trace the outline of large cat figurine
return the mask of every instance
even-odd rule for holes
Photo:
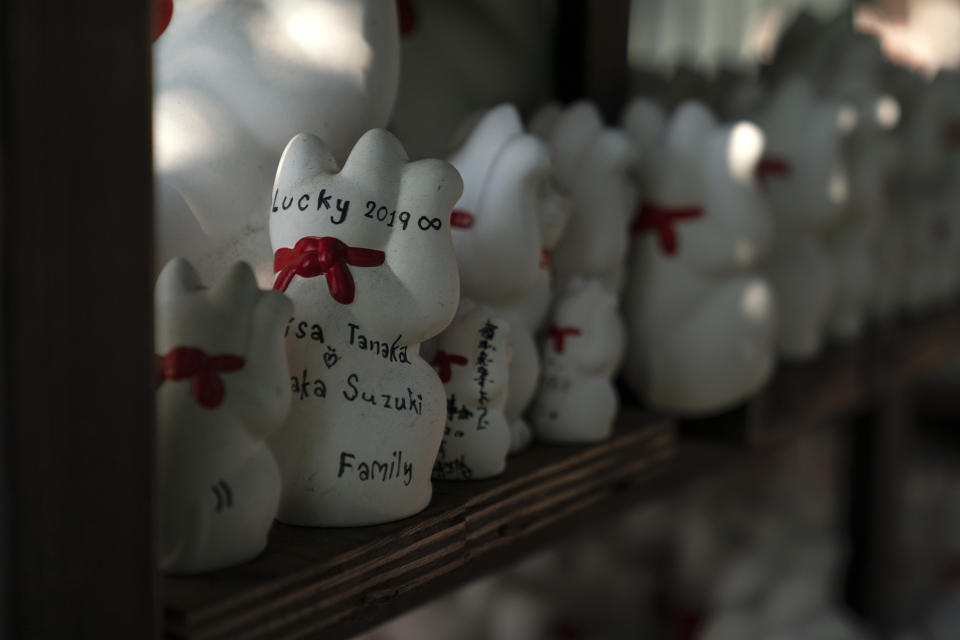
[[[459,280],[449,227],[450,211],[463,189],[457,170],[442,160],[408,162],[402,146],[389,132],[375,128],[360,138],[341,170],[328,147],[315,136],[300,134],[289,143],[279,164],[270,210],[270,236],[274,248],[275,288],[287,292],[296,305],[285,330],[294,400],[289,419],[269,441],[283,474],[283,496],[278,518],[287,523],[316,526],[356,526],[387,522],[415,514],[427,505],[431,496],[431,474],[444,431],[446,396],[438,374],[419,356],[420,343],[440,333],[453,319],[459,300]]]
[[[635,175],[638,159],[636,151],[628,135],[620,129],[604,126],[598,107],[587,101],[579,101],[561,110],[554,105],[547,105],[538,112],[531,123],[531,129],[548,142],[554,163],[556,178],[571,198],[573,210],[566,228],[551,257],[554,272],[560,285],[575,276],[600,278],[611,291],[621,291],[628,245],[630,219],[638,198]]]
[[[281,490],[280,471],[264,440],[279,426],[291,404],[282,334],[293,304],[281,293],[259,290],[250,268],[244,263],[236,263],[213,288],[204,289],[194,268],[184,259],[174,259],[162,270],[156,286],[157,431],[161,570],[174,573],[192,573],[218,569],[252,559],[266,547],[268,531],[277,512]]]
[[[251,263],[262,285],[270,283],[271,252],[263,211],[267,208],[275,168],[286,142],[299,131],[321,136],[340,163],[363,131],[387,124],[396,95],[399,67],[399,34],[394,0],[176,0],[171,22],[155,44],[154,139],[157,188],[157,264],[179,255],[189,258],[204,278],[219,277],[229,264],[241,258]]]
[[[771,288],[758,273],[760,261],[770,249],[772,230],[766,205],[754,176],[764,150],[764,135],[749,122],[720,125],[704,105],[693,101],[682,104],[659,132],[656,112],[645,102],[630,104],[623,120],[650,158],[641,177],[644,200],[633,223],[634,243],[624,305],[629,337],[624,376],[628,386],[654,408],[684,415],[700,415],[726,409],[753,394],[770,378],[774,359],[774,308]]]

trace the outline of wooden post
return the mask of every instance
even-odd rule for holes
[[[625,101],[628,77],[627,42],[630,6],[630,0],[604,0],[600,2],[590,2],[586,0],[559,0],[555,51],[556,95],[564,103],[583,97],[594,99],[609,122],[615,122]]]
[[[149,638],[158,636],[153,534],[153,485],[151,245],[152,213],[150,122],[151,81],[148,2],[124,0],[79,3],[66,0],[4,0],[0,13],[0,180],[0,461],[0,577],[0,638]]]

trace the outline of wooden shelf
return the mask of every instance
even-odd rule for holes
[[[788,440],[813,426],[840,419],[865,407],[877,405],[887,396],[907,390],[931,372],[960,354],[960,308],[952,307],[922,319],[905,319],[893,326],[873,328],[857,342],[845,345],[830,345],[820,357],[810,362],[781,364],[770,384],[752,400],[733,410],[711,418],[677,421],[680,435],[753,445],[769,445]]]
[[[328,638],[357,632],[457,585],[507,563],[568,528],[577,517],[634,501],[639,490],[657,491],[677,447],[671,422],[634,409],[622,412],[614,438],[606,442],[588,447],[538,446],[511,461],[506,474],[494,480],[465,483],[435,482],[434,498],[427,510],[408,520],[379,526],[348,529],[313,529],[276,524],[272,531],[267,551],[253,562],[224,571],[189,578],[167,577],[163,583],[167,635],[178,638],[293,638],[322,633]]]
[[[228,639],[347,637],[498,568],[585,525],[591,525],[646,496],[659,495],[715,470],[749,464],[756,446],[775,445],[802,432],[880,401],[883,395],[900,390],[960,351],[960,309],[950,309],[931,318],[874,331],[855,344],[832,348],[814,362],[781,366],[773,382],[755,399],[733,411],[711,419],[677,421],[628,406],[621,412],[613,439],[596,445],[579,447],[537,446],[510,461],[506,474],[494,480],[463,483],[437,482],[431,507],[413,518],[381,526],[347,529],[312,529],[277,524],[272,530],[267,551],[256,561],[227,570],[195,577],[162,579],[167,636],[179,638]],[[676,426],[685,435],[710,436],[714,441],[686,439],[678,445]]]

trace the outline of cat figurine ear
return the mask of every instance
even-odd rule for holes
[[[162,270],[156,286],[157,413],[161,570],[173,573],[194,573],[222,568],[252,559],[264,549],[268,532],[278,509],[281,483],[278,466],[263,440],[281,424],[291,404],[281,332],[293,306],[281,293],[259,290],[249,265],[237,262],[213,288],[205,289],[193,267],[184,259],[174,259]]]
[[[340,172],[325,142],[304,133],[291,139],[278,167],[269,224],[274,251],[275,288],[286,291],[296,305],[284,331],[290,365],[290,384],[294,397],[291,414],[269,443],[281,466],[284,492],[278,516],[281,521],[305,526],[355,526],[382,523],[413,515],[428,505],[432,491],[430,478],[443,436],[447,397],[436,373],[420,354],[420,343],[440,333],[452,320],[459,303],[459,279],[450,230],[450,213],[463,188],[455,168],[440,159],[409,162],[401,143],[386,130],[372,130],[361,136]]]

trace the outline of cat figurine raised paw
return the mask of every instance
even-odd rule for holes
[[[281,483],[278,465],[263,440],[280,425],[291,406],[282,333],[293,304],[279,292],[259,290],[251,269],[244,263],[236,263],[212,289],[204,288],[191,264],[180,258],[169,261],[157,280],[155,302],[156,324],[158,483],[160,530],[160,569],[168,573],[195,573],[223,568],[252,559],[263,551],[280,501]]]
[[[446,395],[438,375],[419,354],[420,343],[440,333],[451,322],[459,303],[459,280],[449,225],[451,209],[463,189],[457,170],[441,159],[410,162],[396,137],[377,128],[361,136],[341,171],[327,146],[315,136],[300,134],[290,141],[281,159],[271,200],[270,235],[274,250],[275,288],[286,291],[296,305],[285,331],[294,400],[290,416],[269,442],[283,474],[283,496],[278,516],[282,522],[311,526],[355,526],[382,523],[410,516],[425,508],[431,498],[431,474],[444,431]]]

